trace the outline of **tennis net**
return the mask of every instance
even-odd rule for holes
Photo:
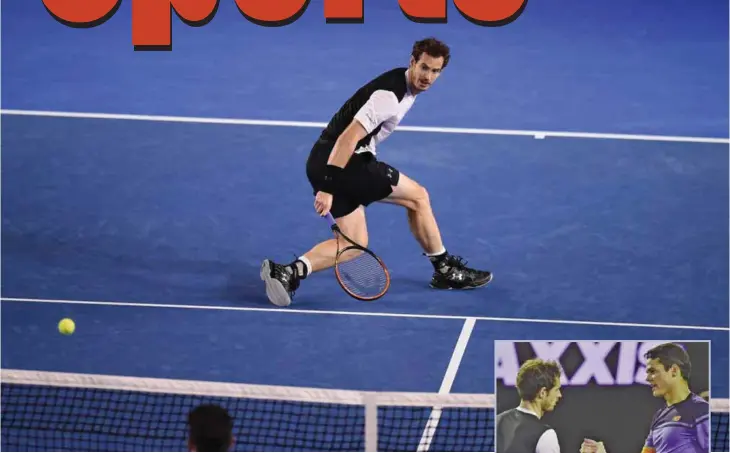
[[[728,434],[729,430],[730,410],[730,400],[726,399],[710,399],[711,413],[711,451],[714,453],[721,453],[730,452],[730,438]]]
[[[226,408],[234,418],[234,451],[494,451],[494,395],[369,392],[145,378],[16,370],[2,370],[2,389],[1,450],[6,451],[181,451],[186,449],[188,412],[199,404],[214,403]],[[711,452],[730,452],[729,423],[730,402],[726,399],[711,399]]]
[[[15,370],[2,370],[2,450],[9,451],[186,451],[188,412],[199,404],[214,403],[226,408],[234,419],[235,451],[493,451],[494,395],[367,392],[144,378]]]

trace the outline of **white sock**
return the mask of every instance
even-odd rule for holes
[[[310,275],[312,271],[312,267],[311,263],[308,258],[307,258],[303,255],[298,258],[298,260],[302,262],[306,268],[306,273],[303,275],[307,276]]]
[[[425,254],[430,257],[442,255],[442,254],[446,253],[446,249],[445,247],[441,247],[443,248],[439,251],[435,253],[427,254],[429,253]]]

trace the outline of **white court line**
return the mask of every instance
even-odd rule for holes
[[[548,131],[445,127],[413,126],[398,125],[396,131],[464,134],[530,136],[541,137],[587,138],[598,139],[634,140],[703,143],[717,143],[726,144],[730,143],[730,138],[652,135],[642,134],[630,134]],[[146,121],[220,124],[297,127],[308,128],[324,128],[327,123],[323,122],[288,121],[201,117],[125,114],[77,112],[1,109],[0,113],[7,115],[99,119],[131,120]]]
[[[19,298],[2,297],[0,300],[4,302],[43,303],[114,306],[154,308],[190,309],[236,311],[267,312],[302,314],[327,315],[362,316],[454,320],[464,320],[472,318],[478,321],[500,322],[535,323],[551,324],[626,327],[661,328],[718,331],[730,331],[730,327],[725,327],[690,325],[677,325],[592,321],[545,319],[467,316],[417,314],[405,313],[369,312],[321,310],[315,310],[284,308],[268,308],[246,307],[203,305],[170,304],[128,302],[96,301]]]
[[[471,317],[466,319],[449,363],[440,388],[438,394],[449,394],[455,378],[473,329],[476,322],[476,318]],[[441,412],[441,406],[435,406],[432,410],[421,438],[417,452],[428,451],[440,420]]]

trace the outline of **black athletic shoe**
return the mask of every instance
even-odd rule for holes
[[[296,290],[299,287],[300,279],[295,270],[293,271],[285,266],[267,259],[262,262],[260,275],[266,286],[267,297],[272,304],[279,306],[289,306]]]
[[[491,272],[477,270],[466,267],[466,261],[457,256],[449,256],[443,264],[449,269],[444,272],[435,270],[429,286],[436,289],[472,289],[485,286],[491,281],[493,276]]]

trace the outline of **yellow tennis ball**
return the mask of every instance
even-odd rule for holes
[[[59,322],[58,326],[59,332],[65,335],[70,335],[74,333],[75,329],[75,324],[73,320],[68,318],[64,318]]]

